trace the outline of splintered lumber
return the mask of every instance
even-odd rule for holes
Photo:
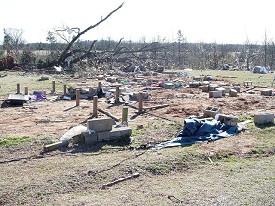
[[[119,178],[109,183],[102,185],[101,189],[107,189],[107,188],[112,186],[118,183],[131,179],[139,177],[141,175],[138,173],[133,173],[135,174],[124,177]]]
[[[119,122],[120,119],[109,112],[102,110],[104,109],[98,108],[98,111],[104,114],[118,122]]]

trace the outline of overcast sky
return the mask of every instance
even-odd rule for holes
[[[83,35],[82,39],[106,39],[109,37],[114,40],[118,40],[124,36],[124,40],[140,41],[145,39],[148,42],[158,39],[169,41],[176,41],[177,31],[180,30],[188,42],[225,43],[244,43],[247,38],[253,43],[261,44],[264,40],[265,30],[269,39],[275,39],[275,0],[123,0],[33,0],[0,0],[0,43],[3,43],[3,28],[10,28],[23,29],[23,37],[28,43],[37,42],[46,42],[47,32],[53,30],[53,28],[65,26],[72,27],[78,27],[82,30],[93,24],[97,23],[100,19],[124,2],[123,7],[115,13],[106,21],[96,28]]]

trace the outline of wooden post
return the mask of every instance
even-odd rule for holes
[[[101,82],[98,82],[98,89],[101,89],[102,87],[102,86]]]
[[[126,123],[127,126],[128,124],[128,107],[124,106],[126,107],[123,107],[122,112],[122,124]]]
[[[119,92],[120,94],[119,90],[119,86],[116,86],[116,90],[115,99],[115,103],[119,103]]]
[[[98,117],[98,96],[93,96],[93,112],[92,117]]]
[[[55,85],[55,81],[52,81],[52,93],[54,94],[56,91]]]
[[[65,96],[67,93],[67,88],[65,84],[63,87],[63,92]]]
[[[142,112],[143,108],[143,92],[139,92],[139,103],[138,112]]]
[[[20,94],[20,84],[18,82],[17,87],[17,94]]]
[[[76,89],[76,106],[79,106],[80,104],[80,89]]]
[[[29,94],[28,89],[28,87],[25,87],[25,95],[28,95]]]

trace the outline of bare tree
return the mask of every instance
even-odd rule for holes
[[[63,38],[68,43],[66,47],[61,53],[58,59],[55,59],[48,64],[47,67],[51,67],[55,65],[64,65],[64,62],[65,64],[67,58],[72,58],[72,62],[77,62],[88,56],[92,49],[96,41],[93,41],[89,49],[88,50],[78,49],[72,49],[75,44],[76,44],[80,37],[90,30],[95,28],[108,19],[111,15],[117,11],[122,7],[124,3],[122,3],[122,4],[112,11],[105,17],[95,24],[91,25],[81,32],[80,29],[76,28],[68,28],[59,30],[55,30],[56,34],[59,34],[59,37]],[[62,32],[68,32],[68,30],[73,31],[77,30],[75,35],[72,39],[71,41],[67,41],[67,40]],[[73,58],[76,54],[80,54],[81,55],[77,55],[77,58]]]
[[[20,51],[23,47],[25,42],[22,37],[23,31],[22,29],[10,28],[6,28],[8,29],[4,29],[4,38],[3,47],[5,51],[6,49],[7,54],[10,55],[14,56],[17,59],[19,59]]]

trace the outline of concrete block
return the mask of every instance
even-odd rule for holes
[[[254,117],[254,124],[257,125],[272,124],[274,124],[274,114],[272,113],[257,113],[259,114],[255,114]]]
[[[221,91],[222,92],[222,96],[225,96],[226,89],[222,87],[218,87],[217,89],[216,87],[216,91]]]
[[[117,128],[119,129],[121,133],[121,137],[123,138],[130,137],[132,133],[132,129],[128,127],[119,127],[121,128]]]
[[[204,86],[200,86],[200,87],[203,93],[204,92],[209,92],[209,86],[207,85],[202,85]]]
[[[224,123],[225,125],[230,126],[237,126],[238,118],[239,117],[229,115],[219,114],[218,120]]]
[[[84,134],[85,140],[85,144],[88,145],[92,145],[97,143],[98,142],[97,133],[93,133],[89,134],[90,133],[86,133]]]
[[[237,97],[238,96],[238,92],[234,89],[230,89],[229,94],[230,97]]]
[[[116,140],[121,139],[121,135],[122,137],[121,132],[118,128],[114,128],[109,132],[109,136],[110,140]]]
[[[243,85],[246,86],[247,86],[251,85],[252,87],[252,81],[244,81]]]
[[[241,84],[239,83],[234,83],[232,84],[235,88],[235,86],[241,86]]]
[[[216,88],[218,88],[218,85],[216,84],[209,84],[209,91],[215,91]]]
[[[222,91],[209,91],[209,98],[221,98],[222,96]]]
[[[107,81],[113,83],[115,83],[117,81],[117,77],[107,77]]]
[[[130,99],[134,101],[139,101],[139,92],[134,92],[131,96],[130,94]],[[149,94],[147,92],[143,92],[143,100],[147,100],[149,98]]]
[[[109,132],[110,133],[109,131],[104,131],[106,132],[98,132],[97,134],[97,138],[98,142],[110,140]]]
[[[208,81],[203,81],[199,84],[203,85],[207,85],[207,86],[211,83]]]
[[[229,87],[222,87],[225,89],[225,93],[229,93],[231,88]]]
[[[85,143],[85,138],[84,133],[82,134],[80,134],[72,137],[72,140],[73,144]]]
[[[113,140],[117,140],[130,137],[132,133],[132,129],[128,127],[115,127],[111,130],[113,131],[110,131],[110,139]]]
[[[196,81],[202,81],[203,79],[203,77],[201,76],[197,76],[193,77],[193,80]]]
[[[272,89],[265,89],[261,91],[261,95],[268,96],[272,96]]]
[[[216,115],[221,113],[223,111],[219,108],[213,107],[207,107],[204,111],[204,116],[209,117],[215,118]]]
[[[233,89],[237,91],[239,94],[240,92],[241,87],[239,86],[234,86]]]
[[[110,131],[112,130],[112,126],[113,120],[110,118],[101,118],[97,119],[91,119],[87,121],[87,129],[90,130],[94,130],[96,132]]]
[[[200,83],[196,81],[193,81],[189,83],[189,87],[191,88],[195,88],[199,87],[199,85]]]

